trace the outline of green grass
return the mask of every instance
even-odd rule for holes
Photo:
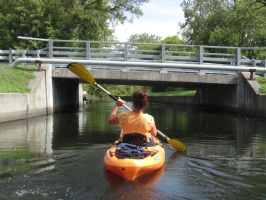
[[[196,94],[196,90],[176,90],[176,91],[160,92],[149,92],[148,95],[151,96],[194,96]]]
[[[28,86],[29,81],[34,78],[34,71],[36,71],[36,67],[23,66],[19,66],[15,68],[12,68],[7,65],[2,65],[1,63],[0,68],[0,93],[25,93],[30,91],[30,89]]]
[[[260,85],[260,93],[262,94],[266,94],[266,78],[260,76],[256,76],[255,78],[258,82]]]

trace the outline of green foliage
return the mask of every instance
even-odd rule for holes
[[[160,41],[160,43],[169,44],[185,44],[185,41],[182,40],[176,35],[172,36],[169,36],[164,39]]]
[[[162,38],[159,36],[154,35],[156,34],[141,33],[143,34],[134,34],[129,37],[128,42],[137,43],[159,43]]]
[[[142,90],[147,91],[149,96],[191,96],[195,95],[196,91],[197,90],[190,89],[188,90],[183,88],[165,87],[154,87],[143,86],[115,85],[108,85],[102,84],[104,85],[100,85],[103,87],[112,94],[116,96],[131,96],[134,91],[138,90]],[[86,92],[87,90],[88,98],[92,98],[94,99],[96,98],[107,99],[109,98],[107,94],[99,89],[98,87],[87,84],[83,84],[83,88]]]
[[[0,65],[0,92],[5,93],[22,93],[29,92],[30,90],[30,88],[28,88],[28,84],[30,80],[30,79],[34,78],[34,71],[36,71],[36,67],[32,68],[34,67],[21,66],[14,68],[10,68],[9,66],[5,65]]]
[[[151,96],[194,96],[196,94],[196,90],[186,90],[179,89],[170,91],[158,92],[149,92],[148,95]]]
[[[137,90],[144,90],[148,89],[144,86],[140,86],[124,85],[114,85],[102,84],[104,85],[100,85],[112,94],[116,96],[121,96],[119,95],[127,96],[131,96],[134,91]],[[87,91],[87,96],[90,98],[109,98],[107,94],[99,89],[98,87],[88,84],[84,84],[83,87],[84,90]]]
[[[17,36],[25,36],[39,38],[66,39],[95,40],[106,40],[112,37],[113,30],[109,27],[118,23],[123,23],[126,21],[132,21],[133,17],[138,17],[142,15],[142,12],[140,8],[143,4],[148,2],[148,0],[136,0],[132,1],[118,0],[112,0],[110,1],[102,0],[30,0],[26,1],[22,0],[0,0],[0,45],[1,49],[40,49],[46,47],[47,43],[40,41],[31,41],[19,40]]]
[[[188,1],[184,0],[181,5],[183,9],[185,17],[185,22],[180,24],[182,31],[182,35],[189,43],[194,44],[207,45],[209,37],[213,30],[217,26],[221,26],[223,22],[224,17],[220,16],[223,10],[227,10],[227,4],[222,0],[211,0],[207,1],[201,0]]]
[[[170,44],[170,46],[166,46],[165,50],[167,55],[170,56],[181,55],[177,53],[179,52],[197,52],[198,50],[199,49],[194,49],[194,47],[192,47],[180,46],[186,44],[186,42],[182,40],[176,35],[172,36],[169,36],[162,40],[161,41],[160,43],[165,44]],[[179,46],[175,46],[171,44],[174,44],[179,45]],[[185,56],[185,54],[182,54],[182,56]],[[169,52],[170,50],[170,53],[167,53],[167,51]]]
[[[141,53],[138,51],[145,50],[156,50],[158,49],[158,45],[152,45],[155,44],[159,44],[161,39],[161,37],[153,34],[144,33],[142,34],[135,34],[130,36],[128,40],[128,42],[135,43],[129,47],[132,53],[133,53],[133,50],[137,50],[136,51],[135,53],[140,54],[149,54],[152,52],[147,53],[143,52]],[[142,44],[137,44],[140,43]]]
[[[260,93],[262,94],[266,94],[266,78],[265,77],[257,76],[255,78],[258,82],[260,85]]]
[[[207,1],[201,0],[188,1],[184,0],[182,4],[185,16],[185,22],[181,24],[182,32],[183,37],[191,44],[225,46],[249,47],[264,46],[266,45],[266,32],[265,28],[266,22],[266,10],[265,1],[244,0],[240,0],[229,3],[227,0],[211,0]]]

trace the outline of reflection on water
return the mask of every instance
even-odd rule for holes
[[[34,153],[52,154],[52,143],[51,145],[52,138],[53,118],[51,117],[42,116],[42,117],[31,118],[27,120],[23,120],[12,122],[0,124],[0,131],[1,147],[0,145],[1,154],[5,153],[5,151],[13,151],[14,155],[21,148],[27,147],[28,151]]]
[[[182,140],[187,145],[188,151],[185,155],[175,151],[171,146],[164,141],[164,145],[166,152],[166,159],[165,166],[161,169],[132,181],[127,181],[116,175],[104,170],[103,163],[103,157],[106,149],[119,135],[119,126],[110,126],[106,122],[114,102],[94,102],[81,110],[38,117],[30,119],[0,124],[0,199],[77,199],[266,199],[266,171],[266,123],[264,119],[200,111],[194,108],[169,105],[153,104],[146,110],[155,117],[157,126],[162,132],[171,138]]]

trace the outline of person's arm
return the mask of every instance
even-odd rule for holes
[[[154,125],[150,131],[150,134],[155,137],[157,134],[157,129],[154,121]]]
[[[149,131],[151,135],[155,137],[157,134],[157,128],[156,127],[154,118],[151,116],[150,115],[152,122],[152,127],[150,131]]]
[[[118,100],[117,100],[115,105],[111,113],[110,114],[108,121],[108,123],[112,125],[116,125],[119,124],[119,119],[117,118],[117,114],[116,116],[119,107],[124,105],[125,101],[124,101],[119,97],[118,96]]]

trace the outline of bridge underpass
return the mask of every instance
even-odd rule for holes
[[[206,107],[210,107],[223,110],[234,111],[240,106],[240,100],[244,94],[240,93],[247,89],[241,89],[240,79],[244,81],[242,73],[237,73],[229,75],[219,74],[187,73],[173,72],[151,71],[138,71],[134,70],[127,71],[123,70],[101,69],[96,69],[86,68],[91,72],[97,83],[102,84],[129,85],[156,86],[164,85],[164,86],[188,88],[197,90],[194,100],[194,105]],[[78,81],[80,83],[85,83],[85,82],[66,68],[54,68],[52,71],[52,78],[59,81],[66,80],[74,83]]]
[[[256,85],[256,81],[250,79],[250,72],[241,72],[229,74],[218,74],[198,73],[170,72],[162,72],[162,70],[153,71],[108,69],[104,69],[86,68],[91,72],[97,83],[102,84],[131,85],[156,86],[161,85],[173,87],[181,87],[195,89],[197,90],[194,100],[194,105],[211,109],[253,115],[265,116],[266,112],[265,107],[265,98],[258,98],[259,96],[258,91],[254,85]],[[73,81],[81,83],[86,83],[66,68],[53,68],[52,75],[53,79]]]

